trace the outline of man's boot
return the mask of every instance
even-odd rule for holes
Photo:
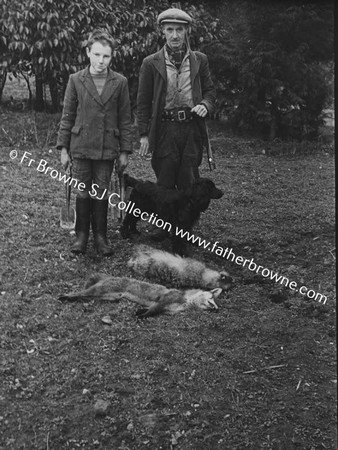
[[[89,235],[90,224],[91,206],[91,198],[82,198],[76,197],[76,223],[75,227],[76,237],[76,241],[71,248],[71,252],[78,254],[85,254]]]
[[[92,227],[94,238],[95,245],[98,252],[104,256],[109,256],[113,254],[113,250],[108,244],[106,234],[107,236],[107,220],[108,204],[108,200],[96,200],[92,199]]]

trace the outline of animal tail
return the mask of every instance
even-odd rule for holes
[[[75,293],[64,294],[58,297],[59,300],[64,301],[78,301],[85,300],[89,301],[90,299],[86,290],[100,281],[101,281],[108,277],[108,275],[101,273],[98,273],[90,275],[87,281],[84,286],[84,291],[74,292]]]
[[[143,197],[144,196],[150,197],[150,199],[153,199],[158,193],[159,186],[154,182],[147,180],[145,181],[141,179],[136,179],[132,177],[127,174],[125,174],[125,186],[133,188],[135,191]],[[178,190],[176,195],[182,195]]]
[[[58,300],[65,301],[74,301],[85,300],[85,298],[79,293],[72,293],[68,294],[59,295]],[[86,299],[87,301],[89,300],[87,299]]]

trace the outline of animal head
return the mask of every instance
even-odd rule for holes
[[[185,191],[185,195],[188,196],[194,207],[200,211],[204,211],[208,208],[211,199],[218,199],[223,196],[223,192],[215,186],[214,182],[207,178],[200,178],[195,181],[193,185]]]
[[[223,192],[215,186],[214,182],[211,180],[207,178],[200,178],[195,181],[193,186],[196,193],[196,190],[202,193],[200,194],[203,195],[207,195],[211,199],[218,199],[222,197],[223,196]]]
[[[231,287],[232,287],[233,282],[233,278],[225,271],[221,271],[223,272],[220,272],[219,284],[223,290],[227,290]]]
[[[196,307],[203,310],[218,310],[218,306],[214,300],[221,294],[222,290],[221,288],[216,288],[209,291],[204,291],[197,289],[187,290],[185,294],[186,298],[188,304]]]
[[[215,270],[205,267],[202,274],[202,280],[203,284],[200,285],[206,288],[211,288],[218,287],[223,290],[227,290],[231,287],[233,282],[233,278],[229,274],[229,273],[225,271],[219,272]]]
[[[217,188],[212,180],[205,178],[201,178],[203,179],[197,180],[201,182],[201,186],[202,186],[204,190],[208,192],[211,199],[217,199],[221,198],[224,194],[221,190]]]

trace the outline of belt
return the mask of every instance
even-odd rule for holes
[[[194,117],[194,115],[191,111],[191,108],[176,108],[169,110],[164,110],[161,117],[161,121],[169,121],[182,123],[183,122],[187,122],[191,121]]]

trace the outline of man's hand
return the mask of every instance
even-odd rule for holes
[[[148,136],[142,136],[140,140],[140,144],[141,144],[139,151],[140,156],[144,157],[145,156],[149,153],[149,140]]]
[[[197,115],[201,117],[206,117],[206,116],[208,113],[208,111],[205,105],[201,104],[199,104],[197,105],[191,109],[191,112],[196,114]]]
[[[126,167],[127,167],[128,163],[128,153],[126,152],[121,152],[119,156],[118,163],[118,173],[121,174],[122,174]]]
[[[71,162],[71,159],[69,154],[68,153],[67,149],[64,146],[61,150],[61,165],[64,170],[67,170]]]

